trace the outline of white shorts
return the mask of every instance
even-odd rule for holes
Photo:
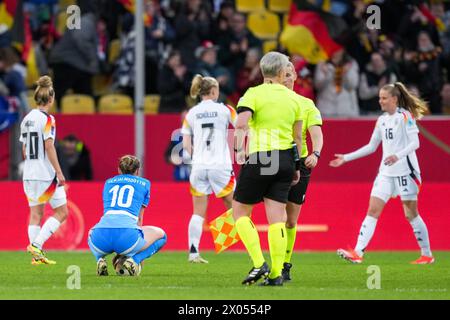
[[[190,175],[190,191],[193,196],[199,196],[208,195],[214,192],[216,197],[220,198],[226,196],[232,192],[235,188],[235,178],[234,174],[232,170],[200,169],[193,169]]]
[[[27,180],[23,181],[24,191],[27,197],[30,208],[31,207],[43,204],[49,202],[52,208],[57,208],[67,203],[65,190],[63,186],[58,186],[56,180],[50,181],[46,181]]]
[[[379,198],[386,202],[392,197],[393,198],[400,196],[401,200],[417,200],[417,196],[420,190],[421,184],[421,180],[420,175],[416,174],[414,177],[410,175],[394,177],[386,176],[379,174],[375,180],[372,188],[371,195],[372,196]]]

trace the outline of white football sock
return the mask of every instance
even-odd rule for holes
[[[419,215],[411,221],[410,222],[411,225],[417,241],[419,246],[421,249],[421,254],[424,256],[432,257],[432,252],[431,252],[429,239],[427,227],[420,215]]]
[[[28,231],[29,243],[33,243],[33,242],[36,238],[40,232],[41,228],[40,225],[29,225],[28,227]]]
[[[189,227],[188,226],[189,243],[189,247],[190,257],[194,257],[199,255],[199,245],[202,233],[203,227],[204,218],[198,215],[194,214],[193,214],[190,220]]]
[[[370,216],[366,216],[361,226],[360,231],[355,249],[356,253],[360,256],[362,257],[364,253],[365,248],[367,247],[374,233],[376,227],[377,221],[377,219]]]
[[[61,223],[55,218],[54,217],[50,217],[44,224],[40,232],[36,238],[33,242],[33,245],[39,248],[40,249],[42,249],[43,244],[50,238],[52,234],[54,234],[59,227]]]

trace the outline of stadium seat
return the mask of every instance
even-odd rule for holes
[[[265,10],[265,5],[264,0],[236,0],[236,10],[239,12],[245,13],[263,11]]]
[[[115,39],[111,41],[109,47],[109,55],[108,59],[110,64],[113,64],[119,57],[121,48],[121,44],[120,39]]]
[[[285,13],[289,11],[292,0],[268,0],[268,9],[271,11],[279,13]]]
[[[280,30],[280,23],[278,15],[267,11],[262,12],[253,12],[248,15],[247,26],[255,35],[257,37],[264,40],[267,39],[276,39]]]
[[[161,96],[153,94],[155,95],[146,95],[144,99],[144,112],[147,114],[157,114],[158,112],[160,101],[160,97]]]
[[[61,101],[61,112],[67,114],[95,114],[95,102],[93,98],[89,95],[75,94],[70,94],[64,96]]]
[[[270,51],[273,51],[277,50],[278,44],[279,43],[275,40],[267,40],[263,42],[263,52],[264,54]]]
[[[129,96],[121,94],[108,94],[101,97],[98,105],[100,113],[121,114],[133,114],[133,104],[132,100]]]

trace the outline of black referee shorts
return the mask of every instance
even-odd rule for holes
[[[261,202],[265,197],[285,204],[288,200],[288,194],[295,170],[294,155],[292,149],[280,150],[265,152],[259,152],[250,155],[247,161],[241,168],[237,183],[236,189],[234,195],[234,199],[240,203],[249,204],[255,204]]]
[[[295,185],[291,187],[289,193],[288,197],[288,201],[291,202],[301,205],[305,202],[305,198],[308,185],[310,180],[310,176],[312,171],[311,169],[306,167],[305,162],[306,158],[301,158],[300,173],[301,174],[300,181]]]

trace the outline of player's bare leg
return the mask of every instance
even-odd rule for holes
[[[223,197],[222,196],[222,200],[227,210],[231,209],[232,207],[233,196],[233,192],[232,192],[227,195]]]
[[[293,202],[288,202],[286,206],[287,218],[286,225],[287,245],[285,259],[283,265],[282,275],[284,281],[291,281],[290,270],[292,267],[291,259],[296,238],[297,230],[297,224],[299,216],[301,211],[302,205],[297,204]]]
[[[65,204],[54,209],[54,215],[47,220],[44,224],[39,233],[26,249],[32,254],[33,258],[32,264],[55,264],[55,261],[48,259],[42,249],[43,244],[54,234],[61,224],[63,222],[66,220],[68,213],[67,205]],[[44,210],[44,204],[33,207],[31,207],[30,224],[35,223],[38,221],[40,222],[42,218]]]
[[[427,227],[425,223],[419,214],[416,200],[406,200],[402,202],[405,216],[411,225],[412,228],[419,246],[421,249],[421,257],[416,260],[411,262],[411,264],[432,264],[435,260],[431,252],[429,239]]]
[[[337,254],[344,259],[350,262],[355,263],[362,263],[365,248],[367,247],[374,233],[376,227],[377,221],[381,214],[385,206],[385,202],[381,199],[377,197],[371,196],[369,202],[369,207],[367,215],[362,224],[360,230],[358,237],[357,243],[355,248],[346,250],[341,248],[337,250]]]
[[[201,196],[193,196],[193,214],[190,220],[188,228],[189,246],[189,257],[188,261],[192,263],[208,263],[208,261],[204,259],[200,256],[199,249],[200,240],[202,235],[203,229],[204,220],[206,216],[207,207],[208,203],[208,195],[203,195]]]

